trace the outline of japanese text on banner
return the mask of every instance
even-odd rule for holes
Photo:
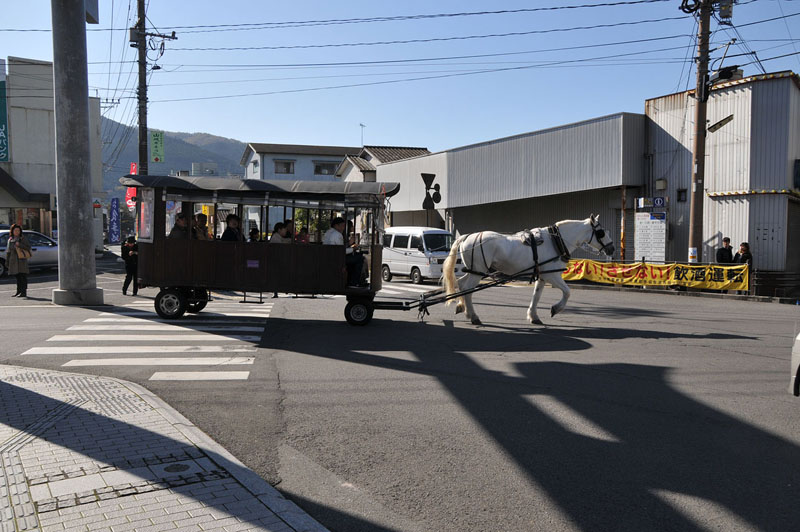
[[[721,290],[748,290],[749,280],[749,268],[746,264],[731,266],[716,265],[652,264],[644,262],[631,264],[623,264],[611,262],[601,262],[584,259],[570,260],[567,270],[562,275],[565,280],[587,280],[595,282],[636,286],[677,286]]]

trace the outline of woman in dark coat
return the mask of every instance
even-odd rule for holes
[[[123,295],[127,295],[127,290],[132,281],[133,287],[132,295],[136,297],[138,290],[138,281],[137,277],[138,263],[138,244],[136,244],[135,237],[132,236],[127,238],[126,242],[122,247],[121,252],[122,258],[125,262],[126,275],[122,290]]]
[[[12,224],[6,251],[6,263],[10,275],[16,275],[16,293],[11,297],[18,297],[27,298],[27,276],[29,272],[28,262],[27,258],[22,258],[20,255],[27,251],[27,257],[30,257],[32,250],[29,240],[23,233],[21,226],[17,224]]]

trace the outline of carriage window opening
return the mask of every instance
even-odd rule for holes
[[[415,236],[411,236],[410,248],[417,249],[422,245],[422,238],[417,235],[413,235]]]
[[[407,248],[408,246],[409,236],[407,235],[395,235],[393,247],[398,248]]]
[[[153,231],[154,193],[154,189],[145,189],[141,188],[137,190],[137,201],[139,209],[138,230],[139,236],[139,240],[145,242],[153,242]]]
[[[392,237],[394,235],[388,234],[384,234],[383,239],[383,246],[386,247],[391,247]]]
[[[275,174],[294,174],[294,161],[285,161],[275,160]]]
[[[442,234],[426,234],[423,236],[427,249],[432,252],[439,251],[444,251],[448,250],[452,247],[453,239],[452,235],[440,233]]]

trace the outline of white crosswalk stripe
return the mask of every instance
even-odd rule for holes
[[[249,372],[245,371],[217,371],[213,372],[156,372],[150,377],[149,381],[190,381],[243,380],[247,380],[249,376]]]
[[[188,327],[182,325],[162,324],[138,324],[134,325],[79,325],[68,327],[67,331],[174,331],[178,332],[201,331],[228,331],[259,332],[263,331],[263,327],[245,326],[236,324],[226,325],[200,325]]]
[[[219,365],[245,365],[254,363],[255,357],[191,357],[187,358],[173,357],[162,357],[160,358],[121,358],[89,359],[71,360],[63,364],[64,367],[88,366],[132,366],[153,365],[157,366],[208,365],[218,366]]]
[[[48,346],[30,348],[22,355],[65,356],[72,358],[62,363],[64,367],[176,367],[182,366],[205,367],[211,366],[254,365],[258,345],[274,304],[242,305],[232,300],[211,302],[202,313],[188,314],[177,320],[162,319],[155,311],[152,300],[131,302],[112,311],[99,313],[80,324],[67,327],[65,334],[57,334],[47,339]],[[248,380],[250,371],[159,371],[153,373],[150,380],[157,381],[225,381]],[[58,344],[90,343],[93,345],[53,345]],[[253,353],[247,357],[240,353]]]
[[[34,347],[22,353],[22,355],[65,355],[88,354],[141,354],[186,353],[190,354],[201,353],[240,353],[257,352],[257,347],[241,344],[228,345],[158,345],[146,346],[134,345],[96,346],[60,346]]]

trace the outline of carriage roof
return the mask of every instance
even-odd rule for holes
[[[343,201],[348,203],[357,198],[364,200],[371,197],[375,201],[381,196],[390,197],[399,193],[400,183],[361,182],[333,182],[243,179],[215,177],[202,177],[135,175],[129,174],[119,179],[120,184],[130,187],[163,188],[169,193],[176,194],[187,198],[204,197],[213,192],[222,201],[224,197],[229,196],[245,199],[262,199],[266,196],[272,199],[295,199]]]

